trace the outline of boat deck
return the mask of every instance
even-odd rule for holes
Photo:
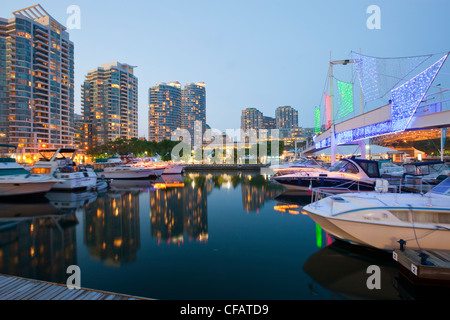
[[[152,300],[150,299],[127,295],[119,294],[96,290],[82,288],[78,289],[70,289],[65,285],[42,281],[22,278],[14,276],[4,275],[0,275],[0,300]]]

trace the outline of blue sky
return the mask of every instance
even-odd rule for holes
[[[207,124],[222,131],[239,128],[241,110],[248,107],[256,107],[266,115],[273,117],[278,106],[289,105],[299,110],[299,126],[314,127],[314,107],[321,103],[331,53],[332,60],[349,59],[351,50],[375,57],[402,57],[450,51],[449,33],[450,29],[450,0],[392,0],[388,1],[344,0],[303,1],[297,0],[174,0],[170,1],[136,0],[123,1],[113,0],[30,1],[16,0],[2,3],[0,17],[11,18],[13,11],[39,3],[56,19],[65,25],[69,15],[66,11],[70,5],[78,5],[81,11],[81,29],[70,30],[70,37],[75,45],[75,112],[81,113],[80,87],[87,72],[102,64],[117,61],[137,66],[135,73],[139,80],[139,136],[147,136],[148,104],[148,89],[157,82],[178,81],[182,83],[204,81],[207,87]],[[378,5],[381,10],[381,30],[369,30],[365,23],[370,15],[366,11],[369,5]]]

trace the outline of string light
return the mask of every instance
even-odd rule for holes
[[[404,131],[407,127],[414,114],[443,64],[449,54],[447,54],[431,66],[415,77],[395,89],[391,93],[391,110],[392,132],[397,132]]]
[[[337,80],[337,86],[340,99],[337,117],[340,119],[353,112],[353,85],[352,83],[344,82]]]
[[[316,134],[320,133],[321,129],[320,109],[317,107],[315,107],[315,134]]]

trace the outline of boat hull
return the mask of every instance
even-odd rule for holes
[[[8,182],[0,182],[0,198],[14,197],[25,196],[25,195],[30,196],[42,196],[49,192],[54,185],[55,185],[56,181],[40,182],[22,182],[16,182],[12,183]]]
[[[165,175],[171,174],[178,175],[182,174],[184,170],[184,166],[178,165],[168,165],[164,170],[162,174]]]
[[[85,190],[89,190],[96,186],[97,181],[97,177],[96,173],[92,171],[93,172],[85,172],[63,173],[57,173],[55,177],[62,180],[53,186],[52,190],[60,191],[71,190],[78,190],[80,191]]]
[[[322,178],[312,177],[285,177],[281,176],[274,179],[285,187],[290,190],[294,190],[307,191],[311,189],[318,188],[324,191],[328,191],[334,193],[353,191],[373,191],[375,188],[375,183],[373,182],[359,181],[344,179],[327,178],[327,177]]]
[[[153,169],[131,170],[114,170],[110,171],[106,169],[98,175],[102,176],[107,179],[122,179],[126,180],[135,179],[148,179],[153,177],[157,177],[161,176],[164,170],[165,169]]]
[[[399,248],[398,240],[405,240],[407,248],[427,250],[450,250],[450,231],[442,229],[428,228],[408,226],[399,226],[384,224],[362,222],[326,217],[316,214],[306,210],[308,214],[322,229],[335,238],[352,243],[389,251]]]

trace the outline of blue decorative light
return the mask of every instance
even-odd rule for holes
[[[389,58],[380,58],[367,56],[351,51],[352,56],[363,94],[365,102],[370,102],[383,97],[390,92],[393,88],[397,86],[400,80],[405,78],[415,70],[419,66],[433,55],[428,55],[411,57]]]
[[[424,97],[446,59],[448,55],[448,53],[431,66],[416,76],[391,92],[391,110],[392,132],[404,131],[407,127],[411,119]]]

